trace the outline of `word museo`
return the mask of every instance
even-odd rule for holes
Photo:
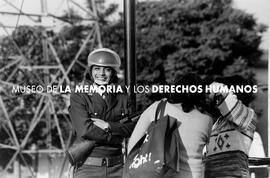
[[[46,87],[41,86],[43,85],[30,85],[22,86],[16,85],[18,86],[13,85],[12,89],[12,93],[24,93],[28,94],[35,93],[41,93],[45,92],[50,93],[71,93],[72,90],[71,90],[70,86],[61,86],[63,85],[57,86],[53,86],[49,85]]]

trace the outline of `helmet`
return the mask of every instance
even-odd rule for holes
[[[93,65],[103,66],[107,67],[111,67],[118,71],[121,64],[121,62],[120,58],[118,54],[112,50],[107,48],[101,48],[93,51],[88,55],[88,66],[90,67]]]

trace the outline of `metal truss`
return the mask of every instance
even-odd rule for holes
[[[59,149],[52,147],[51,143],[48,143],[46,150],[36,150],[40,153],[45,153],[49,154],[56,153],[62,153],[67,149],[70,144],[71,132],[69,134],[69,140],[64,140],[62,131],[60,125],[57,111],[61,111],[61,107],[52,99],[57,95],[65,100],[70,97],[66,94],[56,93],[36,93],[39,95],[38,100],[38,104],[31,119],[31,123],[26,134],[20,142],[13,122],[14,116],[21,108],[28,109],[27,106],[19,105],[12,109],[8,104],[11,98],[9,93],[12,86],[24,87],[19,84],[11,82],[18,72],[35,76],[36,82],[44,86],[46,85],[57,84],[57,88],[64,84],[70,85],[72,84],[68,76],[73,67],[77,64],[81,66],[86,70],[87,67],[78,60],[83,51],[85,50],[87,45],[90,44],[91,50],[95,47],[102,47],[99,25],[95,0],[91,0],[92,6],[92,10],[86,9],[74,0],[68,0],[69,4],[76,6],[89,14],[91,18],[86,18],[82,20],[92,20],[94,24],[92,30],[90,30],[86,38],[70,64],[69,64],[67,68],[64,67],[50,38],[46,34],[46,28],[44,28],[42,45],[43,49],[44,62],[45,64],[49,57],[48,53],[53,55],[52,59],[55,61],[56,65],[41,64],[43,65],[31,65],[27,64],[27,58],[19,47],[19,46],[9,33],[6,25],[0,22],[0,27],[5,31],[8,37],[19,54],[16,56],[9,56],[8,58],[11,62],[0,69],[0,75],[9,69],[13,69],[13,70],[6,80],[0,80],[0,125],[6,132],[9,136],[12,143],[7,144],[3,143],[0,143],[0,149],[6,148],[16,150],[4,169],[4,171],[7,171],[16,159],[20,158],[28,168],[33,178],[36,177],[36,173],[33,169],[27,162],[24,156],[24,153],[33,154],[37,152],[33,150],[29,150],[25,148],[29,141],[31,135],[39,122],[47,118],[55,123],[61,144],[61,148]],[[17,15],[24,15],[33,21],[38,23],[40,21],[34,18],[40,18],[51,17],[62,20],[61,18],[48,13],[46,14],[34,14],[26,13],[7,0],[3,0],[8,4],[14,8],[17,12],[0,12],[0,14]],[[59,177],[62,177],[63,168],[65,164],[65,160],[63,160]],[[23,95],[15,99],[17,99],[23,102]],[[63,117],[69,122],[66,114],[62,113]],[[40,73],[47,77],[44,80]],[[0,56],[0,60],[4,60],[4,57]],[[47,75],[53,73],[49,71],[54,71],[54,75]],[[35,71],[39,70],[39,74]]]

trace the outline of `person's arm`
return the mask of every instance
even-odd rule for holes
[[[227,119],[235,124],[242,130],[253,130],[255,131],[257,119],[254,110],[249,107],[245,106],[240,100],[238,100],[236,95],[232,93],[228,93],[225,99],[218,105],[218,109],[219,109],[222,115],[225,119]]]
[[[226,93],[226,92],[219,92],[215,93],[211,93],[212,96],[216,103],[216,105],[224,119],[226,119],[232,122],[236,125],[237,125],[240,130],[248,130],[252,132],[254,132],[256,127],[257,120],[256,115],[253,109],[244,105],[237,97],[234,93],[230,92]],[[210,85],[217,87],[215,88],[219,87],[220,90],[222,88],[220,87],[225,87],[225,84],[215,82]]]
[[[136,122],[128,122],[124,123],[116,122],[110,122],[109,120],[108,124],[109,123],[111,134],[117,136],[122,136],[126,138],[130,137],[133,131],[136,124]],[[131,110],[131,102],[127,95],[126,94],[124,95],[118,95],[123,97],[120,98],[122,98],[124,110],[126,110],[125,112],[129,113],[133,112]]]
[[[143,137],[149,126],[155,116],[155,110],[157,106],[157,102],[156,102],[146,109],[141,115],[130,138],[129,140],[128,147],[128,152],[127,150],[128,154],[131,150],[139,140]]]
[[[108,122],[109,124],[110,130],[112,135],[115,136],[122,136],[126,138],[131,136],[133,130],[136,124],[136,122],[129,122],[124,124],[117,122]]]
[[[113,136],[120,136],[126,138],[130,137],[136,124],[136,122],[126,122],[122,123],[118,121],[106,121],[99,119],[94,119],[94,124],[104,130],[106,129],[104,128],[109,128],[110,134]],[[131,111],[129,111],[130,105],[130,103],[127,95],[119,95],[120,97],[118,98],[121,103],[121,111],[118,112],[125,112],[121,114],[131,113]]]
[[[110,134],[113,136],[117,136],[126,137],[124,138],[130,137],[131,134],[136,124],[136,122],[131,122],[125,123],[115,122],[107,121],[109,122],[100,119],[94,118],[93,118],[94,124],[98,127],[103,130],[107,130],[108,129]]]
[[[103,130],[95,125],[89,115],[86,109],[86,102],[85,100],[80,94],[72,93],[70,97],[70,109],[69,109],[71,121],[72,121],[72,124],[75,129],[78,136],[84,139],[97,141],[97,143],[103,143],[114,144],[121,143],[122,141],[122,137],[117,136],[113,136]]]

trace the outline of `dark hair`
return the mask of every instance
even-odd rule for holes
[[[182,108],[184,112],[189,112],[195,108],[195,107],[201,111],[203,111],[205,100],[205,96],[203,92],[193,92],[195,93],[188,92],[180,93],[174,92],[176,93],[171,93],[168,100],[171,103],[180,103],[182,104]],[[193,73],[189,73],[182,75],[178,75],[173,83],[173,85],[186,85],[190,86],[191,85],[195,85],[197,88],[199,85],[203,85],[203,81],[202,80],[197,74]]]
[[[112,75],[110,80],[109,83],[114,83],[114,84],[118,83],[119,77],[118,79],[117,72],[114,68],[110,67],[107,68],[110,68],[112,71]],[[93,83],[94,82],[92,77],[92,73],[91,72],[94,65],[92,65],[89,69],[85,75],[84,80],[86,80],[90,82],[91,83]]]

